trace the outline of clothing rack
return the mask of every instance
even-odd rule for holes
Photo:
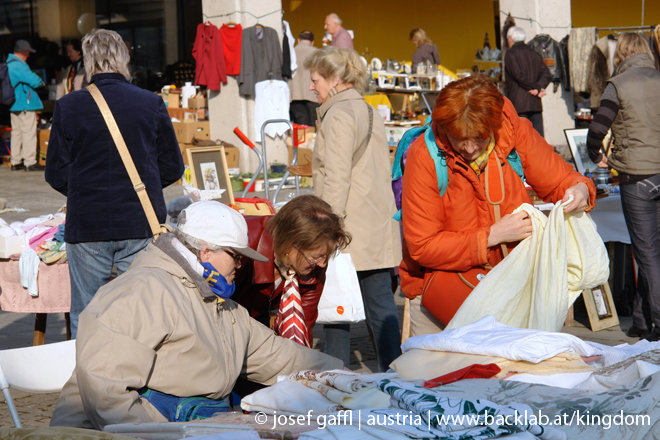
[[[613,27],[596,27],[595,31],[596,39],[598,39],[600,30],[601,31],[636,31],[651,32],[655,29],[655,25],[648,25],[644,26],[635,26]]]
[[[205,21],[209,19],[214,18],[227,17],[236,14],[247,14],[257,19],[258,20],[265,17],[279,12],[284,13],[283,9],[278,9],[259,16],[255,15],[248,11],[237,10],[229,13],[210,16],[203,14],[204,20]]]

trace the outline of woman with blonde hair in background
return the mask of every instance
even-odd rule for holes
[[[315,195],[326,201],[344,221],[346,230],[352,235],[352,241],[345,252],[350,254],[356,267],[361,286],[367,321],[375,342],[380,371],[386,371],[390,363],[400,355],[400,331],[391,284],[391,270],[401,262],[401,243],[399,225],[392,217],[396,212],[390,174],[391,166],[383,121],[362,97],[367,81],[366,67],[354,50],[334,47],[324,47],[305,58],[304,65],[311,73],[310,90],[315,93],[321,106],[318,110],[319,122],[312,164]],[[325,325],[325,352],[343,360],[346,366],[350,363],[350,324]]]
[[[410,41],[417,46],[417,48],[412,57],[412,70],[415,74],[418,63],[424,63],[429,60],[433,64],[440,65],[440,58],[437,46],[432,42],[423,29],[415,28],[410,32]]]
[[[614,58],[614,75],[609,79],[601,100],[599,110],[589,128],[587,146],[591,160],[602,168],[612,168],[618,171],[622,206],[635,258],[639,269],[637,291],[633,307],[633,324],[627,331],[627,336],[644,338],[650,341],[660,341],[660,109],[658,105],[660,98],[660,73],[655,68],[652,53],[644,37],[635,33],[624,33],[618,40]],[[609,157],[601,152],[603,139],[610,127],[614,138]]]

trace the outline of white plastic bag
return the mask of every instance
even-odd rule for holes
[[[365,315],[360,286],[357,276],[357,273],[350,254],[341,253],[329,261],[326,276],[326,280],[321,298],[319,302],[317,323],[331,324],[350,323],[355,323],[365,320]]]

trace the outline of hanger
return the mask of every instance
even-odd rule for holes
[[[226,24],[226,25],[230,27],[234,27],[238,25],[238,23],[233,22],[224,23]]]
[[[207,25],[207,27],[211,25],[211,22],[207,20],[205,24],[206,27]]]

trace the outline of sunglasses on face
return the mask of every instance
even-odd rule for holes
[[[222,249],[223,251],[233,258],[234,261],[237,266],[241,264],[241,255],[233,252],[227,249]]]

